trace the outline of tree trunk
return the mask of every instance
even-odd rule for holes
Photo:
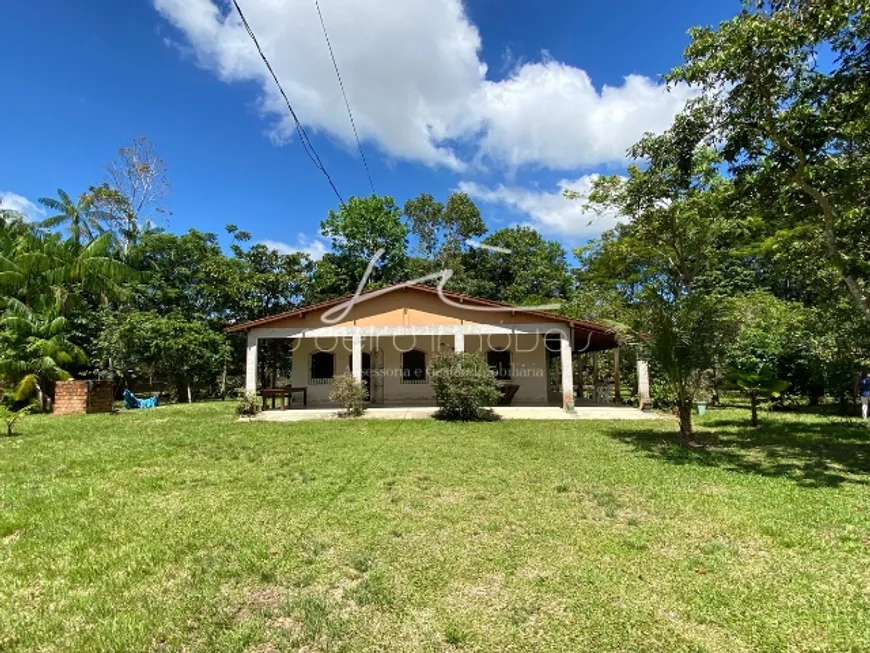
[[[46,393],[42,389],[39,383],[36,383],[35,387],[36,391],[37,400],[39,403],[41,412],[46,413]]]
[[[614,391],[614,395],[613,399],[617,405],[622,404],[621,391],[621,369],[620,352],[619,348],[613,349],[613,371]]]
[[[772,140],[779,145],[793,153],[797,159],[797,169],[794,174],[794,180],[801,190],[816,202],[822,212],[827,258],[840,275],[857,307],[867,319],[870,319],[870,299],[865,292],[864,284],[856,278],[841,251],[837,239],[833,206],[828,196],[808,180],[807,168],[808,164],[806,153],[799,147],[792,143],[773,127],[771,122],[768,126]]]
[[[693,440],[692,415],[692,403],[689,401],[681,401],[678,406],[678,410],[680,430],[680,438],[682,442],[689,442]]]
[[[758,397],[754,394],[750,394],[751,412],[751,418],[750,425],[754,428],[758,426]]]
[[[192,392],[190,383],[188,380],[187,387],[187,399],[189,404],[193,403],[192,402]]]

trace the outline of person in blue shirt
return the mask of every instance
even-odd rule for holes
[[[856,388],[856,393],[860,396],[862,404],[862,416],[865,420],[868,419],[868,408],[870,408],[870,373],[865,369],[863,376],[858,380]]]

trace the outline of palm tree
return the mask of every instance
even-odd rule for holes
[[[87,357],[81,348],[68,340],[69,323],[60,313],[60,306],[56,305],[38,313],[15,298],[6,298],[6,311],[0,320],[2,339],[0,343],[0,375],[14,387],[14,401],[25,401],[35,395],[44,411],[46,407],[50,384],[70,378],[71,374],[67,368],[87,363]]]
[[[77,246],[70,240],[52,243],[49,250],[54,266],[47,276],[49,283],[57,289],[61,303],[61,310],[65,312],[76,305],[78,301],[83,299],[82,292],[101,297],[104,301],[119,299],[124,295],[123,282],[135,281],[139,276],[135,270],[114,257],[115,240],[113,234],[106,232],[96,237],[83,246]]]
[[[111,300],[122,296],[122,282],[135,280],[138,276],[136,272],[113,256],[114,241],[111,233],[103,233],[83,245],[75,243],[72,238],[64,241],[56,234],[42,234],[30,232],[13,235],[0,229],[0,297],[12,297],[21,300],[27,307],[38,310],[60,298],[63,312],[74,306],[76,301],[83,299],[83,292]]]
[[[75,245],[80,247],[83,236],[91,240],[105,231],[103,225],[110,217],[105,212],[98,209],[95,205],[96,200],[93,194],[84,194],[76,204],[64,190],[58,189],[57,194],[60,199],[46,198],[40,198],[39,202],[53,211],[58,211],[57,215],[47,218],[39,223],[39,227],[50,229],[68,223],[68,229]]]
[[[46,276],[54,264],[51,258],[46,252],[45,239],[28,228],[24,230],[8,229],[0,229],[0,297],[13,297],[21,299],[27,306],[32,306],[34,301],[39,305],[41,300],[48,292],[48,282]]]

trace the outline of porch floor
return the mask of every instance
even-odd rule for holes
[[[494,407],[494,412],[503,419],[550,420],[631,420],[660,419],[658,414],[640,411],[636,408],[627,406],[592,405],[575,407],[575,413],[568,413],[558,407],[548,406],[538,406],[522,407],[518,406]],[[337,408],[299,408],[290,410],[272,410],[262,411],[253,419],[258,421],[289,422],[311,420],[337,419]],[[367,408],[361,419],[431,419],[437,408],[430,406],[409,406],[380,407]]]

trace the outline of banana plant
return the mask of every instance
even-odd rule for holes
[[[66,318],[61,315],[59,305],[39,312],[35,311],[19,300],[12,298],[5,298],[6,311],[0,319],[2,338],[0,342],[0,376],[14,386],[13,395],[15,402],[22,402],[35,397],[44,411],[47,406],[50,385],[57,381],[69,379],[71,375],[69,368],[85,364],[88,358],[82,349],[67,338],[70,326]]]

